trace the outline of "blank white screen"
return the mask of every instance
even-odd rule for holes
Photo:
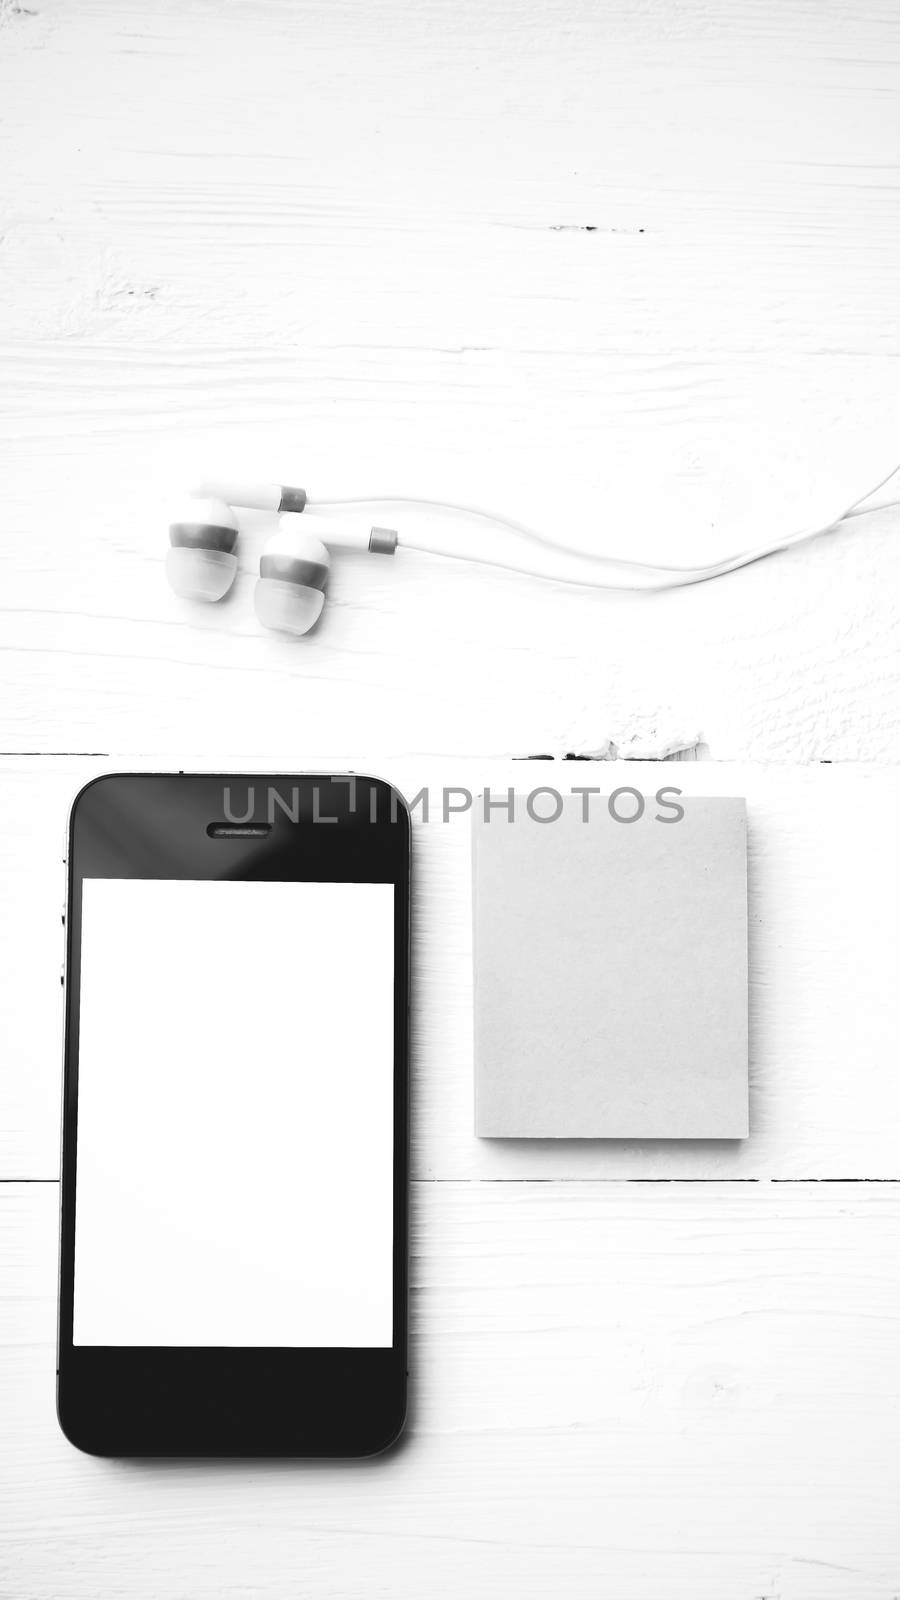
[[[74,1344],[87,1345],[387,1347],[392,1343],[393,1145],[393,888],[391,884],[236,882],[88,879],[83,883],[75,1223]]]

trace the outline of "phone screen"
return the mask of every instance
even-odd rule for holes
[[[73,1327],[75,1346],[391,1347],[393,1322],[394,1024],[394,886],[379,882],[298,882],[84,877],[82,892]]]

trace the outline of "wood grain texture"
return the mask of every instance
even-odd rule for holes
[[[900,23],[892,5],[828,0],[621,3],[393,0],[378,8],[314,0],[138,5],[133,0],[49,1],[2,10],[0,273],[3,662],[14,688],[0,710],[0,749],[150,749],[179,742],[255,753],[293,735],[320,747],[346,719],[393,747],[488,754],[591,747],[656,729],[661,739],[701,733],[717,758],[896,759],[900,522],[892,512],[708,588],[639,598],[567,590],[416,556],[338,559],[325,622],[304,644],[259,636],[250,601],[258,525],[244,538],[244,574],[230,603],[206,610],[177,605],[163,582],[161,555],[175,490],[205,471],[300,479],[318,493],[387,490],[469,499],[521,516],[586,548],[689,562],[825,516],[866,488],[897,456],[896,127]],[[481,530],[456,527],[461,549]]]
[[[896,1134],[898,1103],[896,1043],[900,1028],[900,1000],[895,979],[894,907],[900,902],[900,852],[896,843],[900,801],[900,767],[780,767],[719,764],[483,762],[340,758],[334,758],[310,762],[310,770],[374,770],[394,781],[411,800],[425,788],[432,812],[414,827],[413,1170],[418,1176],[456,1179],[469,1177],[900,1178]],[[608,794],[619,783],[636,784],[651,797],[661,784],[675,784],[685,794],[743,794],[748,804],[750,921],[751,1137],[746,1142],[485,1141],[473,1137],[472,996],[470,825],[466,813],[441,821],[443,786],[527,794],[538,785],[594,785]],[[0,1080],[0,1177],[55,1177],[58,1173],[62,860],[67,810],[76,791],[94,773],[123,763],[43,758],[0,762],[0,869],[14,913],[0,920],[0,994],[6,1023],[9,1067]],[[180,765],[177,758],[139,763],[160,770]]]
[[[896,1186],[594,1186],[592,1184],[414,1184],[412,1403],[410,1436],[392,1455],[358,1465],[111,1463],[80,1456],[62,1439],[53,1412],[56,1185],[0,1186],[0,1244],[5,1274],[0,1375],[5,1444],[0,1459],[0,1593],[20,1600],[263,1597],[300,1593],[326,1597],[502,1595],[694,1600],[890,1600],[900,1585],[896,1492],[900,1462],[897,1362],[900,1202]]]

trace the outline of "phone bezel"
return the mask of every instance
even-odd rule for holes
[[[393,786],[373,776],[345,774],[178,774],[116,773],[92,779],[73,801],[68,832],[57,1409],[61,1429],[75,1446],[99,1455],[222,1455],[359,1456],[377,1453],[393,1443],[403,1428],[406,1409],[408,1325],[409,1051],[409,942],[410,822],[406,803]],[[390,1349],[77,1346],[72,1341],[77,1145],[81,884],[89,876],[136,878],[393,882],[395,889],[394,956],[394,1153],[393,1342]],[[266,837],[210,838],[207,828],[236,819],[272,825]]]

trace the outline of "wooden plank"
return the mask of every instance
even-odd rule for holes
[[[735,0],[721,8],[488,1],[388,0],[376,12],[323,0],[257,0],[251,27],[242,11],[106,0],[63,6],[2,8],[0,287],[3,657],[9,688],[0,706],[0,750],[240,748],[249,761],[291,730],[321,748],[349,715],[391,747],[489,754],[702,736],[718,759],[898,759],[900,735],[896,687],[900,549],[893,513],[705,589],[638,599],[562,589],[409,554],[392,561],[339,556],[324,624],[303,644],[258,635],[250,598],[261,533],[251,518],[234,600],[209,610],[177,604],[163,581],[162,555],[175,492],[204,472],[302,478],[318,494],[387,490],[471,500],[525,519],[586,549],[690,563],[829,516],[886,471],[897,451],[897,213],[892,203],[897,21],[888,0]],[[461,547],[484,536],[479,526],[454,528]]]
[[[418,1177],[898,1178],[896,1041],[900,1030],[900,1000],[895,979],[894,907],[900,902],[900,853],[896,844],[900,797],[900,768],[629,763],[498,763],[366,758],[332,752],[309,768],[375,770],[393,779],[410,798],[427,787],[432,819],[415,827],[413,1166]],[[473,1136],[469,825],[465,815],[441,822],[442,786],[527,792],[538,785],[595,784],[608,791],[622,783],[636,784],[651,796],[663,782],[690,794],[742,794],[748,801],[750,855],[751,1015],[751,1138],[746,1142],[657,1143],[477,1141]],[[0,1176],[53,1178],[58,1170],[62,849],[67,806],[78,787],[95,771],[134,763],[42,758],[7,760],[0,767],[0,868],[9,914],[0,920],[0,991],[7,1038],[0,1098]],[[183,754],[146,763],[149,767],[191,766]]]
[[[4,1426],[0,1465],[0,1592],[20,1600],[91,1600],[97,1595],[218,1600],[221,1595],[283,1596],[287,1589],[327,1597],[486,1594],[531,1597],[702,1600],[884,1600],[900,1586],[896,1490],[900,1461],[896,1354],[900,1201],[897,1185],[615,1186],[419,1183],[414,1186],[413,1323],[414,1392],[408,1441],[390,1456],[356,1465],[112,1463],[81,1456],[58,1433],[53,1406],[56,1185],[0,1186],[0,1254],[5,1268],[0,1385]]]

